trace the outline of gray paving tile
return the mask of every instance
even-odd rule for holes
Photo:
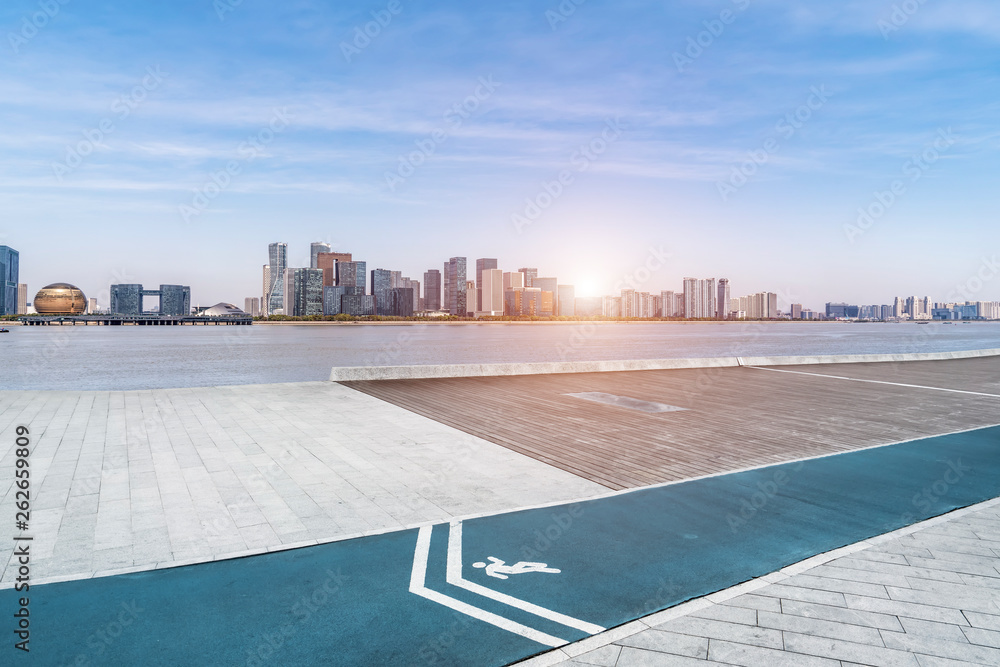
[[[1000,649],[975,645],[965,642],[954,642],[935,638],[893,633],[883,633],[883,638],[887,647],[900,650],[980,664],[985,665],[1000,665]]]
[[[759,667],[763,665],[770,667],[840,667],[840,661],[822,657],[793,653],[785,651],[753,646],[713,639],[709,645],[709,659],[727,664],[738,665],[746,667]]]
[[[880,667],[918,667],[918,663],[913,655],[905,650],[900,650],[821,637],[785,632],[784,637],[785,647],[787,651],[848,661],[868,665],[876,665]]]
[[[707,657],[709,639],[706,635],[692,636],[688,634],[683,634],[683,629],[679,628],[674,631],[662,631],[655,628],[626,638],[616,643],[623,646],[658,652],[703,659]]]

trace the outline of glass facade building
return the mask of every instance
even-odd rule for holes
[[[266,310],[266,314],[273,314],[284,308],[284,271],[287,267],[287,243],[271,243],[269,247],[269,269],[268,273],[270,281],[269,288],[264,297],[262,305]]]
[[[441,308],[441,293],[442,275],[439,270],[433,269],[424,273],[424,308],[429,311],[439,311]]]
[[[110,313],[118,315],[142,315],[142,294],[143,290],[141,284],[119,284],[110,286]]]
[[[330,253],[331,249],[330,244],[319,242],[313,242],[310,247],[310,268],[320,268],[318,261],[318,255],[321,253]]]
[[[363,295],[366,283],[366,262],[362,261],[350,261],[346,262],[336,261],[336,286],[357,287],[362,289]]]
[[[389,290],[393,288],[393,272],[385,269],[375,269],[371,271],[371,294],[375,296],[376,315],[390,316],[390,307]]]
[[[161,315],[174,316],[184,316],[190,314],[191,310],[190,300],[190,287],[179,285],[160,285],[159,293],[160,299],[160,307],[159,311]]]
[[[0,245],[0,315],[12,315],[17,314],[18,285],[19,275],[19,252],[5,245]]]
[[[467,270],[466,266],[467,262],[466,257],[451,257],[446,265],[446,300],[445,307],[451,315],[465,317],[469,311],[467,300]]]
[[[368,316],[375,315],[375,297],[372,295],[356,294],[346,294],[341,298],[342,312],[350,315],[359,316]]]
[[[283,314],[290,316],[308,317],[323,314],[323,273],[321,269],[305,268],[286,268],[284,272],[285,276],[283,295]]]

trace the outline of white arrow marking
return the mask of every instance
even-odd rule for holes
[[[454,585],[480,595],[572,628],[578,629],[590,634],[595,634],[605,631],[603,627],[574,618],[536,605],[531,603],[496,591],[476,583],[465,580],[462,576],[462,521],[451,522],[449,537],[447,572],[446,580],[449,584]]]
[[[432,530],[433,526],[424,526],[419,529],[409,589],[410,592],[469,616],[473,617],[502,629],[551,647],[563,646],[568,642],[460,601],[425,587],[425,581]]]

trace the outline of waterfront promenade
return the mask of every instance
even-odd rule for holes
[[[991,497],[988,471],[1000,458],[994,427],[1000,420],[1000,357],[932,361],[759,367],[751,366],[551,375],[305,383],[115,392],[0,392],[0,439],[12,444],[16,425],[28,425],[32,433],[34,584],[95,578],[89,590],[119,590],[128,573],[159,569],[179,578],[205,567],[165,569],[211,561],[230,569],[254,562],[227,559],[266,552],[309,555],[288,549],[365,536],[326,553],[344,563],[365,562],[365,549],[389,549],[409,578],[414,543],[426,539],[431,561],[449,551],[464,522],[467,543],[487,549],[484,536],[519,534],[517,509],[583,501],[600,503],[580,525],[579,538],[591,547],[616,525],[615,508],[631,501],[627,491],[675,493],[667,483],[767,466],[810,458],[825,466],[831,454],[866,451],[897,457],[896,464],[835,472],[848,480],[874,473],[897,475],[870,507],[881,523],[868,527],[865,510],[853,509],[837,538],[821,531],[787,549],[785,543],[801,508],[848,505],[873,484],[838,500],[832,488],[802,478],[770,496],[758,516],[774,513],[785,494],[793,505],[768,519],[767,550],[728,574],[697,583],[698,596],[773,572],[807,556],[877,535]],[[876,582],[825,570],[782,582],[783,574],[759,579],[776,588],[754,592],[753,623],[737,597],[722,609],[698,609],[679,625],[642,635],[645,625],[601,632],[688,599],[678,592],[643,611],[628,597],[643,596],[641,577],[620,585],[624,613],[560,636],[568,640],[597,635],[536,659],[540,665],[575,658],[580,665],[687,664],[686,660],[758,665],[763,656],[780,664],[804,664],[802,655],[822,656],[826,646],[815,637],[895,650],[860,664],[945,664],[941,649],[855,629],[857,622],[826,608],[786,613],[784,600],[860,610],[844,594],[889,601],[881,612],[901,625],[875,629],[914,635],[928,630],[919,620],[955,626],[986,657],[997,633],[1000,532],[995,508],[982,507],[945,537],[983,542],[952,549],[907,543],[903,552],[883,545],[832,568],[881,571],[883,564],[857,566],[857,558],[922,570]],[[417,654],[446,631],[426,609],[409,643],[402,628],[390,654],[379,636],[350,635],[354,664],[378,664],[375,656]],[[967,431],[974,434],[941,441],[940,452],[980,462],[960,483],[917,504],[905,484],[932,483],[941,475],[935,440],[881,449],[887,444]],[[724,503],[739,496],[718,489],[690,507],[710,548],[730,549]],[[500,655],[526,657],[547,648],[484,623],[486,643]],[[13,446],[2,450],[0,514],[13,516]],[[11,522],[0,523],[1,591],[14,581]],[[591,556],[561,555],[577,574],[600,573]],[[429,661],[417,657],[407,663],[450,664],[476,633]],[[687,531],[672,539],[647,521],[650,538],[686,549]],[[616,587],[579,598],[583,609],[615,609],[598,598]],[[671,567],[660,548],[641,554],[653,570]],[[351,604],[381,605],[378,594],[361,586]],[[907,603],[965,613],[963,624],[952,612],[922,611],[909,620]],[[328,636],[306,655],[316,658],[338,643]],[[807,616],[826,612],[825,625],[774,616]],[[905,475],[916,447],[925,453],[921,465]],[[944,642],[960,642],[953,628],[936,628]],[[409,609],[412,585],[392,593]],[[387,620],[404,627],[413,620],[401,611]],[[540,550],[553,559],[573,541]],[[442,586],[444,576],[428,571],[428,587]],[[650,578],[645,596],[656,599],[659,583]],[[716,478],[738,490],[743,476]],[[940,585],[980,586],[977,595]],[[553,521],[540,509],[540,530]],[[941,541],[941,527],[923,534]],[[926,568],[946,574],[925,577]],[[776,642],[786,631],[793,641]]]

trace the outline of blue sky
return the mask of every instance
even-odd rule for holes
[[[646,264],[653,248],[671,258],[640,285],[643,290],[679,289],[683,276],[730,278],[734,295],[769,290],[818,309],[828,300],[886,304],[897,293],[949,298],[1000,299],[1000,277],[976,281],[1000,250],[996,180],[1000,142],[1000,6],[986,0],[797,2],[765,0],[467,3],[186,0],[158,3],[77,0],[7,1],[0,7],[0,241],[21,251],[22,278],[32,292],[49,282],[68,281],[101,298],[111,282],[190,283],[195,303],[236,302],[259,293],[268,242],[286,241],[292,265],[307,264],[309,242],[325,241],[370,263],[418,278],[451,256],[498,257],[504,270],[528,265],[578,286],[578,294],[604,294]]]

